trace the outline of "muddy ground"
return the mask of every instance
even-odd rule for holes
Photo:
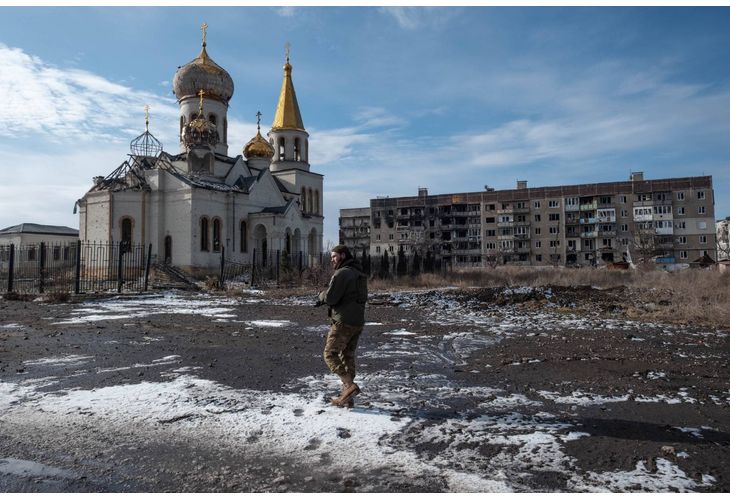
[[[325,308],[312,308],[313,295],[243,291],[233,296],[180,292],[82,298],[63,303],[0,299],[0,492],[284,492],[659,491],[730,491],[730,338],[725,330],[633,320],[619,289],[605,291],[587,288],[453,289],[372,293],[359,350],[359,382],[363,391],[352,410],[335,408],[326,403],[338,391],[338,380],[326,372],[321,356],[327,320]]]

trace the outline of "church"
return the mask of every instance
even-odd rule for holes
[[[242,154],[229,156],[227,110],[234,91],[233,80],[227,71],[213,61],[207,52],[206,31],[207,25],[203,24],[202,49],[197,57],[177,70],[172,84],[179,107],[179,153],[167,152],[149,130],[149,116],[145,132],[131,142],[129,158],[108,175],[95,177],[93,185],[77,203],[80,216],[79,239],[87,241],[125,242],[132,245],[152,245],[152,256],[159,263],[166,263],[192,273],[219,268],[223,249],[226,259],[251,264],[255,252],[257,264],[277,250],[290,256],[301,256],[305,264],[319,258],[322,247],[323,221],[323,176],[310,170],[308,134],[304,126],[294,89],[288,46],[281,90],[268,140],[261,135],[259,112],[257,134],[242,147]]]

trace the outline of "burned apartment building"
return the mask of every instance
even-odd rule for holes
[[[443,263],[457,267],[474,267],[503,264],[532,265],[592,266],[632,259],[636,262],[650,260],[664,265],[689,264],[705,255],[717,259],[712,180],[710,176],[644,180],[642,172],[633,172],[629,181],[529,188],[526,181],[518,181],[516,189],[498,190],[485,186],[485,191],[453,194],[429,195],[427,189],[419,188],[417,197],[379,197],[370,201],[370,255],[374,257],[387,252],[391,256],[402,248],[406,254],[432,255]]]
[[[370,254],[370,224],[371,220],[370,207],[357,208],[341,209],[339,216],[339,243],[347,245],[353,253],[359,256],[364,252]]]

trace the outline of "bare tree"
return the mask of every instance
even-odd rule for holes
[[[724,223],[719,226],[716,239],[717,243],[717,260],[730,259],[730,233],[729,235],[730,224]]]
[[[637,223],[634,229],[633,236],[632,246],[635,252],[638,256],[641,262],[648,262],[651,258],[662,254],[662,252],[659,248],[656,232],[651,222],[645,223]]]

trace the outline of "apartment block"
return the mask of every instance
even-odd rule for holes
[[[526,181],[518,181],[515,189],[498,190],[485,186],[485,191],[453,194],[429,195],[427,188],[419,188],[417,197],[379,197],[370,201],[369,253],[376,257],[386,251],[391,255],[402,248],[406,254],[433,255],[444,263],[461,267],[475,267],[500,264],[537,265],[591,266],[631,259],[636,262],[651,259],[663,264],[688,264],[705,255],[717,260],[712,176],[644,180],[642,172],[633,172],[629,181],[529,188]],[[357,211],[364,218],[364,209],[344,209]],[[344,229],[345,233],[352,234],[352,229]],[[357,242],[364,245],[364,237]]]
[[[347,245],[356,256],[362,255],[363,249],[366,253],[370,253],[370,228],[371,214],[370,207],[357,208],[341,209],[339,217],[339,243]]]

